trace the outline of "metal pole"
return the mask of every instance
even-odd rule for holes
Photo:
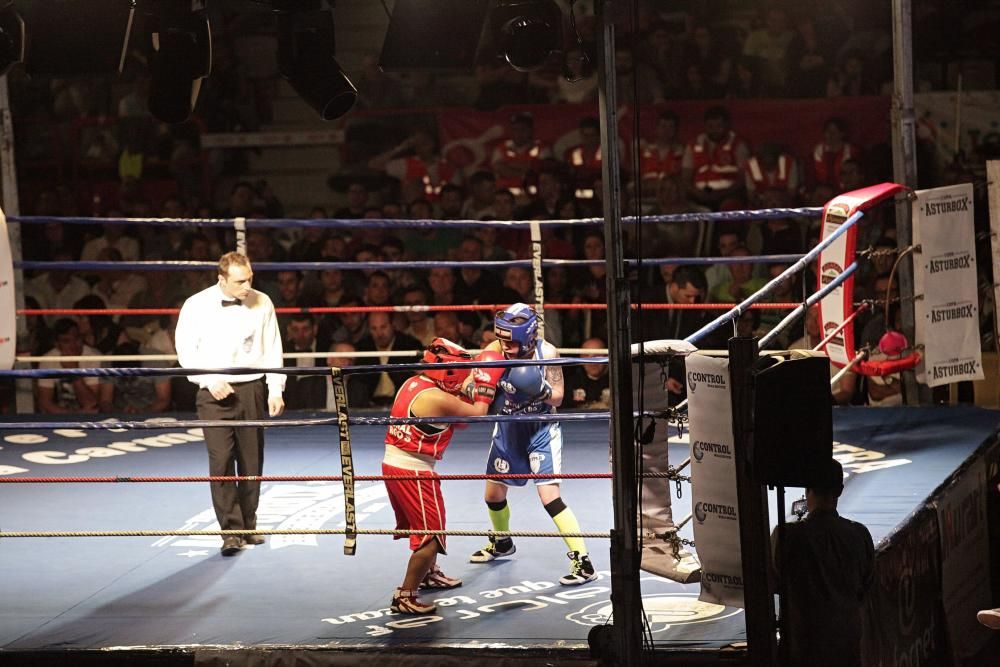
[[[915,145],[915,116],[913,98],[912,37],[911,23],[912,11],[911,0],[893,0],[893,43],[894,89],[892,100],[892,136],[894,181],[910,188],[917,188],[917,167]],[[898,272],[903,332],[911,342],[915,339],[914,287],[911,257],[900,261]],[[901,252],[912,243],[912,229],[909,200],[906,195],[896,195],[896,216],[897,246]],[[909,404],[929,404],[930,395],[928,390],[919,388],[913,370],[902,373],[905,402]]]
[[[15,158],[15,144],[9,96],[8,77],[5,75],[0,78],[0,193],[2,197],[3,210],[8,217],[20,215],[18,187]],[[20,379],[16,381],[16,410],[18,414],[32,413],[34,409],[32,381]],[[20,223],[7,223],[12,259],[16,263],[23,259]],[[15,306],[19,309],[25,308],[24,293],[24,277],[22,269],[14,269],[15,293]],[[27,324],[24,317],[18,317],[17,322],[17,350],[23,350],[28,336]]]
[[[636,448],[632,419],[633,410],[630,317],[630,296],[623,254],[615,62],[615,13],[627,7],[613,0],[602,0],[598,6],[602,29],[599,75],[599,111],[601,130],[604,229],[606,245],[606,279],[608,302],[608,340],[611,401],[610,421],[612,454],[614,526],[611,538],[611,571],[613,623],[618,664],[632,666],[642,664],[642,615],[639,575],[640,556],[637,531],[638,491],[636,472]]]
[[[775,630],[773,597],[768,585],[770,551],[768,501],[765,487],[761,484],[753,467],[753,382],[751,370],[758,357],[757,339],[752,337],[736,337],[730,339],[728,344],[730,367],[734,445],[734,456],[736,460],[736,479],[747,638],[748,642],[749,664],[753,667],[772,667],[777,664],[777,648]]]

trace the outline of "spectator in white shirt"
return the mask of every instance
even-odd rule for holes
[[[37,404],[39,412],[46,414],[94,413],[98,410],[99,382],[97,377],[70,377],[55,379],[40,379],[37,383]],[[96,355],[100,354],[97,350],[83,344],[77,323],[71,319],[66,318],[56,321],[54,328],[56,346],[43,356],[55,358],[50,362],[41,362],[38,368],[45,369],[70,368],[79,368],[80,364],[76,361],[58,361],[58,357],[65,356]]]
[[[253,275],[249,259],[240,253],[230,252],[219,258],[218,283],[189,297],[182,306],[176,330],[175,340],[180,366],[186,368],[280,368],[282,364],[282,343],[274,307],[269,296],[250,287]],[[269,414],[273,418],[283,413],[284,375],[268,373],[265,381],[262,374],[238,375],[213,374],[188,376],[199,388],[196,403],[199,419],[260,420]],[[211,476],[258,476],[262,474],[264,439],[263,428],[233,427],[204,429],[209,456],[209,470]],[[211,482],[213,504],[222,530],[255,530],[260,482]],[[246,544],[263,544],[263,538],[256,535],[225,536],[221,552],[225,556],[233,556]]]
[[[40,309],[66,309],[73,308],[75,303],[92,292],[88,282],[68,270],[50,270],[28,280],[25,290],[26,295],[34,298]],[[60,249],[53,252],[52,261],[74,261],[75,257],[67,250]],[[46,316],[46,324],[53,326],[58,317],[52,316]]]
[[[108,308],[117,309],[127,308],[132,298],[137,294],[145,290],[147,286],[146,279],[134,271],[112,270],[99,272],[99,281],[93,286],[93,291],[106,303]],[[123,257],[117,249],[109,247],[102,250],[98,256],[98,261],[115,262],[123,262]],[[120,319],[120,314],[113,317],[117,323]]]
[[[141,258],[138,240],[124,234],[126,228],[122,225],[112,224],[105,224],[103,228],[103,235],[87,242],[83,247],[81,254],[81,261],[97,261],[101,252],[106,248],[115,248],[120,252],[123,261],[137,261]]]

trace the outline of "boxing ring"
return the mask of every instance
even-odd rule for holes
[[[466,555],[481,546],[482,537],[453,537],[443,567],[466,582],[460,589],[430,593],[439,611],[429,618],[394,615],[386,608],[406,547],[379,536],[359,536],[355,558],[340,554],[341,535],[279,535],[230,559],[218,554],[219,537],[158,537],[10,539],[0,540],[0,574],[6,602],[0,610],[0,654],[45,651],[145,650],[266,650],[275,648],[324,649],[587,649],[587,631],[608,619],[610,590],[606,549],[596,545],[594,560],[602,578],[585,586],[566,590],[556,584],[565,558],[559,540],[521,540],[517,556],[485,565],[467,563]],[[835,454],[849,474],[841,505],[843,512],[868,526],[879,548],[887,546],[917,510],[966,461],[996,441],[996,413],[974,408],[840,408],[835,411]],[[170,531],[209,529],[216,522],[204,483],[112,483],[4,484],[2,531],[129,530],[155,526]],[[186,440],[169,436],[189,429],[120,432],[69,430],[61,432],[3,431],[0,464],[29,468],[23,475],[73,478],[199,475],[204,469],[204,444],[196,437]],[[699,588],[644,574],[641,589],[657,647],[685,651],[724,650],[745,641],[742,610],[695,603]],[[276,482],[263,484],[258,527],[263,530],[343,528],[343,489],[338,482]],[[267,475],[329,474],[340,469],[336,426],[269,429]],[[607,470],[607,428],[603,421],[565,423],[567,474]],[[583,531],[603,531],[611,522],[608,479],[565,480],[564,496],[576,508]],[[450,481],[446,489],[451,529],[481,530],[484,524],[479,481]],[[479,469],[490,437],[486,425],[475,425],[458,434],[439,470],[444,475]],[[381,482],[356,482],[358,523],[369,528],[393,528],[394,518]],[[378,473],[385,428],[355,425],[352,430],[357,475]],[[511,493],[509,499],[519,528],[548,528],[548,518],[530,493]],[[894,465],[866,471],[874,452]],[[687,446],[682,441],[670,446],[678,461],[687,455]],[[109,442],[132,442],[134,451],[107,449]],[[689,493],[675,504],[677,512],[689,512]]]
[[[445,476],[451,550],[441,564],[465,583],[455,590],[421,592],[438,605],[437,613],[415,617],[391,613],[388,601],[407,551],[391,541],[395,520],[379,472],[387,419],[350,413],[351,472],[343,469],[343,424],[329,414],[297,415],[270,423],[257,530],[268,540],[227,559],[219,554],[220,535],[206,488],[203,425],[187,414],[95,422],[17,418],[0,425],[0,575],[7,603],[0,610],[0,659],[89,652],[134,660],[151,653],[166,659],[265,661],[276,648],[319,660],[339,651],[454,653],[465,661],[473,650],[580,657],[588,647],[588,633],[610,621],[610,563],[605,541],[612,519],[608,413],[559,413],[565,440],[563,491],[591,544],[598,580],[572,589],[557,585],[566,560],[560,539],[519,539],[516,556],[486,564],[468,564],[467,557],[490,535],[482,501],[482,463],[489,444],[490,418],[470,418],[437,470]],[[870,528],[880,554],[897,554],[941,493],[970,465],[1000,459],[995,411],[960,408],[839,408],[834,411],[834,453],[848,474],[841,510]],[[698,601],[699,587],[642,572],[640,583],[649,641],[684,661],[743,655],[747,638],[743,610]],[[788,270],[742,304],[713,306],[726,311],[688,339],[692,342],[755,307],[789,310],[782,327],[845,283],[858,266],[852,262],[799,303],[757,303],[781,278],[805,267],[861,219],[860,211],[808,255],[725,258],[667,258],[643,260],[643,265],[789,262]],[[101,219],[103,223],[232,228],[239,248],[249,227],[302,226],[354,227],[433,226],[437,221],[167,220]],[[23,262],[21,269],[166,271],[215,268],[211,262]],[[531,492],[509,494],[517,537],[558,537]],[[532,268],[540,296],[542,267],[599,264],[605,260],[543,260],[539,249],[530,260],[466,262],[404,262],[406,268],[523,266]],[[818,214],[818,208],[652,217],[649,221],[757,220]],[[254,263],[257,271],[401,268],[398,262]],[[319,313],[432,311],[433,305],[350,308],[328,307],[283,309]],[[77,369],[101,376],[189,374],[193,369]],[[686,431],[672,426],[668,460],[681,461],[692,452]],[[50,377],[74,370],[8,370],[18,378]],[[91,310],[21,310],[23,316],[93,314]],[[461,221],[449,225],[520,228],[530,223]],[[689,492],[672,501],[678,516],[693,514]],[[601,304],[538,304],[539,309],[603,308]],[[329,374],[330,368],[272,369],[295,374]],[[869,304],[862,304],[826,337],[830,340]],[[662,475],[667,494],[682,476],[675,470]],[[371,365],[352,369],[370,374],[390,367]],[[607,362],[569,357],[559,364]],[[171,314],[175,309],[157,308],[135,314]],[[531,222],[532,242],[538,244],[540,223]],[[690,525],[675,534],[689,544]],[[802,491],[791,489],[785,512]],[[338,353],[316,352],[310,358],[338,357]],[[599,224],[594,219],[550,224]],[[356,537],[356,554],[350,556],[347,544]],[[636,417],[666,417],[641,410]],[[20,218],[24,224],[54,220]],[[865,363],[860,350],[852,366]]]

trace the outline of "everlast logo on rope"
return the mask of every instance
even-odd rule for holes
[[[958,376],[976,375],[977,369],[977,362],[974,360],[969,360],[943,365],[936,365],[932,367],[932,376],[934,380]]]
[[[353,459],[351,448],[349,425],[347,411],[340,409],[338,416],[338,426],[341,448],[341,461],[345,503],[345,519],[349,527],[355,523],[355,504],[353,480]],[[336,406],[347,406],[346,386],[341,377],[335,377],[333,383]]]
[[[692,454],[696,461],[701,461],[706,453],[711,454],[718,458],[732,458],[732,450],[730,446],[726,444],[695,440],[692,444]]]
[[[961,319],[973,319],[975,316],[975,305],[972,303],[936,308],[931,310],[929,316],[932,323],[938,323]]]
[[[688,387],[691,392],[696,391],[697,387],[702,383],[714,388],[725,388],[726,384],[725,375],[716,373],[707,373],[691,371],[687,374]]]
[[[962,197],[961,199],[938,202],[928,202],[925,206],[924,210],[926,216],[940,215],[945,213],[962,212],[969,210],[970,201],[968,197]]]
[[[534,288],[535,300],[535,304],[543,304],[544,300],[544,290],[543,281],[539,279],[536,279]],[[541,266],[542,258],[542,243],[533,243],[532,250],[533,266]]]
[[[737,520],[737,515],[736,508],[731,505],[699,502],[695,505],[693,513],[699,524],[704,523],[710,514],[717,518],[729,520]]]

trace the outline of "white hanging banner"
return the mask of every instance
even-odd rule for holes
[[[14,271],[5,213],[0,209],[0,369],[9,370],[13,368],[16,350],[16,321]]]
[[[744,594],[737,500],[729,363],[728,358],[716,357],[695,353],[686,358],[689,425],[691,448],[691,472],[693,528],[697,552],[702,568],[700,601],[743,608]]]
[[[921,248],[914,261],[914,293],[924,296],[915,301],[916,344],[924,346],[922,358],[916,370],[918,381],[932,387],[960,381],[983,379],[979,325],[979,309],[973,213],[973,187],[971,183],[917,191],[917,198],[912,207],[913,243]]]

